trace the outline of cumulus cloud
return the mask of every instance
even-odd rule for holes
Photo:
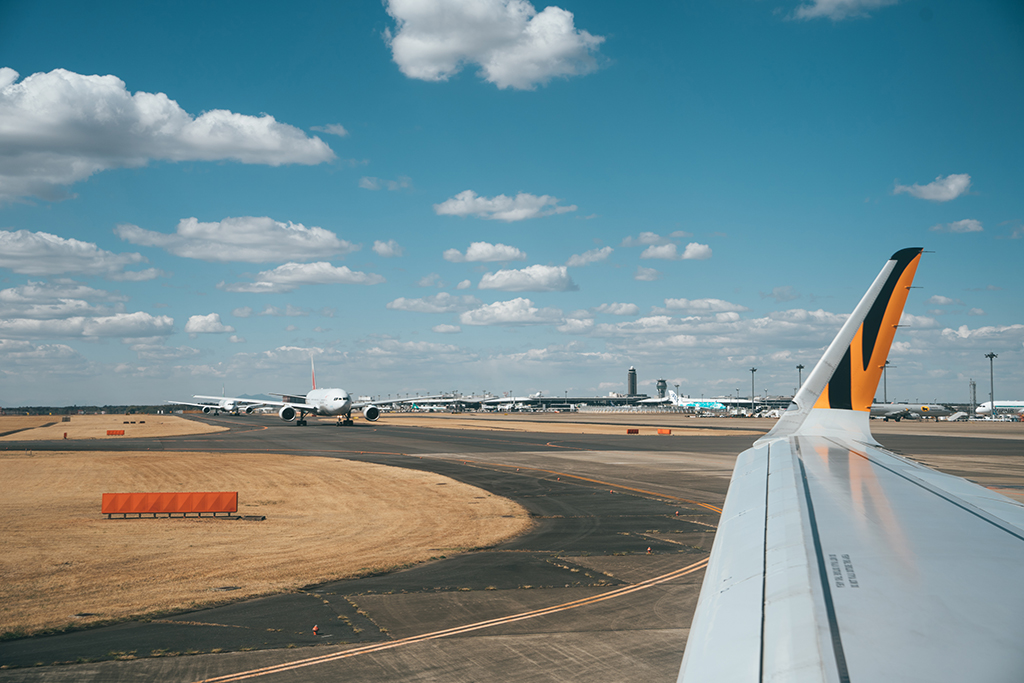
[[[245,338],[237,335],[230,335],[227,340],[231,343],[244,343],[246,342]]]
[[[468,279],[459,282],[456,287],[456,289],[461,290],[470,288],[472,286],[472,282]]]
[[[308,310],[293,306],[292,304],[287,304],[284,309],[274,306],[268,304],[256,315],[260,316],[283,317],[304,317],[310,314]]]
[[[800,5],[795,11],[794,15],[797,19],[808,20],[819,18],[826,18],[836,21],[858,17],[866,17],[870,11],[891,5],[896,4],[899,0],[813,0],[810,4]]]
[[[653,232],[641,232],[638,237],[626,236],[620,246],[625,247],[650,246],[666,245],[670,243],[670,239]]]
[[[349,132],[340,124],[329,124],[322,126],[312,126],[311,130],[341,137],[345,137],[349,135]]]
[[[401,297],[386,304],[387,309],[431,313],[445,313],[466,311],[481,305],[481,301],[474,296],[455,296],[446,292],[442,292],[435,295],[413,299]]]
[[[894,190],[894,194],[907,193],[915,197],[931,201],[942,202],[953,200],[968,191],[971,184],[971,177],[967,174],[952,174],[944,178],[940,176],[932,182],[925,185],[916,184],[907,186],[896,184]]]
[[[17,273],[38,276],[43,275],[78,274],[103,276],[109,279],[128,279],[121,276],[133,271],[125,271],[126,267],[147,261],[142,255],[137,253],[116,254],[99,248],[95,243],[63,238],[49,233],[21,230],[12,232],[0,230],[0,268],[7,268]],[[160,272],[153,269],[138,272],[144,275],[159,276]]]
[[[962,303],[957,300],[944,296],[940,295],[932,295],[926,302],[927,304],[938,305],[951,305],[955,304]]]
[[[385,278],[378,274],[353,271],[346,266],[336,267],[326,261],[313,263],[286,263],[272,270],[260,272],[252,283],[230,283],[222,282],[217,285],[218,289],[231,292],[250,293],[277,293],[291,291],[302,285],[319,284],[348,284],[373,285],[385,282]]]
[[[576,291],[578,287],[567,274],[567,266],[561,266],[531,265],[523,269],[500,270],[494,273],[485,273],[478,286],[479,289],[495,289],[505,291]]]
[[[716,298],[689,299],[683,298],[674,299],[670,298],[664,300],[666,309],[670,311],[679,311],[694,315],[707,315],[722,312],[744,312],[749,310],[747,307]]]
[[[939,224],[931,227],[930,231],[936,232],[959,233],[964,233],[979,232],[983,231],[983,227],[980,221],[973,219],[963,219],[965,220],[956,221],[946,224]]]
[[[531,90],[555,77],[567,77],[589,73],[597,68],[595,55],[604,38],[575,27],[573,13],[551,5],[538,13],[528,0],[488,0],[452,3],[441,0],[387,0],[385,9],[396,23],[394,32],[386,29],[385,37],[399,70],[409,78],[435,82],[446,81],[467,65],[478,64],[480,77],[502,89],[509,88]]]
[[[195,217],[180,220],[174,233],[170,234],[147,230],[131,224],[120,224],[113,231],[122,239],[136,245],[162,248],[176,256],[214,262],[246,262],[255,263],[313,259],[331,255],[352,253],[360,248],[347,241],[339,239],[335,233],[319,227],[306,227],[302,224],[278,222],[268,217],[230,217],[218,222],[201,222]]]
[[[509,301],[499,301],[460,314],[460,322],[464,325],[519,325],[550,324],[563,321],[561,310],[549,308],[540,309],[536,307],[530,299],[517,298]]]
[[[526,253],[514,247],[502,244],[492,244],[485,242],[473,242],[464,254],[454,248],[446,250],[443,255],[444,259],[450,262],[487,262],[521,260],[526,260]]]
[[[393,239],[389,239],[386,243],[376,239],[372,248],[375,253],[384,258],[399,257],[404,254],[403,248]]]
[[[82,337],[87,338],[114,337],[133,338],[167,336],[173,332],[173,319],[167,316],[155,317],[145,312],[136,312],[94,317],[78,316],[56,320],[39,320],[19,318],[0,320],[0,338],[38,339],[68,337]]]
[[[638,281],[655,281],[661,278],[661,273],[654,268],[638,267],[636,272],[634,275],[634,279]]]
[[[417,281],[417,287],[430,288],[436,287],[439,288],[444,286],[444,283],[441,279],[439,274],[435,273],[431,273],[425,276],[424,276]]]
[[[1005,326],[988,326],[972,329],[965,325],[961,325],[958,329],[944,328],[941,333],[943,338],[953,341],[991,341],[998,340],[1019,342],[1024,334],[1024,325],[1020,324]]]
[[[612,247],[607,246],[602,248],[590,250],[578,255],[572,255],[565,264],[570,267],[579,267],[602,261],[607,259],[613,251]]]
[[[584,334],[590,331],[594,326],[594,321],[589,318],[567,318],[562,324],[555,327],[558,331],[569,334]]]
[[[237,308],[232,311],[232,316],[240,318],[247,318],[253,316],[253,309],[247,306]]]
[[[657,259],[674,260],[678,258],[677,247],[674,243],[659,245],[652,245],[646,248],[640,255],[640,259]]]
[[[705,260],[712,257],[712,250],[709,245],[692,242],[687,245],[681,257],[684,260]]]
[[[114,168],[143,166],[153,159],[172,161],[233,160],[249,164],[319,164],[336,158],[326,143],[266,114],[257,117],[216,109],[194,117],[163,93],[128,92],[125,83],[113,75],[83,75],[62,69],[32,74],[18,83],[18,73],[8,67],[0,68],[0,201],[33,195],[49,200],[65,197],[64,187],[85,179],[97,172]]]
[[[565,213],[577,210],[577,205],[558,206],[559,199],[548,195],[538,196],[526,193],[519,193],[513,198],[502,194],[492,198],[478,196],[473,190],[466,190],[440,204],[435,204],[434,208],[436,215],[473,216],[489,220],[499,220],[511,222]]]
[[[402,175],[396,180],[390,180],[373,177],[365,176],[360,178],[358,184],[359,188],[375,191],[383,189],[390,191],[395,191],[411,187],[411,179]]]
[[[207,315],[194,315],[190,317],[185,327],[185,332],[194,336],[200,333],[222,333],[235,332],[235,328],[222,324],[219,313],[211,313]]]
[[[443,324],[439,324],[434,326],[431,328],[433,332],[443,334],[455,334],[461,332],[461,327],[456,325]]]
[[[614,315],[639,315],[639,308],[636,304],[628,303],[608,303],[597,306],[594,310],[596,313],[600,313]]]

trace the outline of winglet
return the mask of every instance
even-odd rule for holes
[[[828,431],[855,432],[861,438],[872,442],[868,422],[868,415],[923,249],[907,248],[893,254],[837,335],[794,398],[794,402],[772,430],[759,441],[801,433]]]
[[[314,359],[312,353],[310,353],[311,367],[312,390],[316,390],[315,374]]]

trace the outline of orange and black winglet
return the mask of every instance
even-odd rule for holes
[[[889,259],[896,262],[846,352],[814,406],[816,408],[869,411],[920,259],[923,248],[907,248],[897,252]]]

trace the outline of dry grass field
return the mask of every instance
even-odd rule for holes
[[[0,452],[0,480],[6,484],[0,503],[0,633],[28,633],[175,610],[295,589],[301,586],[398,567],[461,550],[490,545],[523,532],[530,524],[526,511],[513,502],[438,475],[338,459],[267,454]],[[266,515],[265,522],[204,518],[108,519],[99,512],[102,492],[238,491],[240,515]]]
[[[515,413],[511,414],[493,413],[459,414],[433,413],[387,413],[380,419],[391,424],[409,426],[477,430],[508,431],[561,434],[625,434],[628,428],[639,429],[639,435],[656,435],[659,429],[670,429],[673,434],[682,435],[720,434],[724,430],[735,435],[760,435],[772,427],[775,421],[758,419],[742,420],[714,418],[695,418],[678,413]]]
[[[161,437],[226,431],[227,427],[215,426],[170,415],[132,415],[109,414],[105,415],[72,415],[70,422],[62,422],[62,415],[42,416],[4,416],[0,418],[0,441],[51,440],[62,440],[65,433],[68,440],[87,439],[115,439],[129,437]],[[107,430],[125,430],[124,436],[107,436]]]

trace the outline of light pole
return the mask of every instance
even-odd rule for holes
[[[757,368],[753,367],[750,368],[751,376],[751,408],[752,414],[754,411],[754,399],[755,395],[754,386],[754,374],[757,370]]]
[[[805,366],[801,364],[799,364],[795,367],[798,369],[798,388],[803,386],[802,385],[802,370]]]
[[[996,411],[994,401],[994,379],[993,362],[996,357],[998,357],[996,353],[990,352],[984,356],[990,360],[990,402],[993,418],[996,414]]]
[[[883,403],[888,403],[887,398],[887,371],[886,373],[888,367],[897,367],[890,364],[890,363],[887,359],[882,367],[883,371]]]

